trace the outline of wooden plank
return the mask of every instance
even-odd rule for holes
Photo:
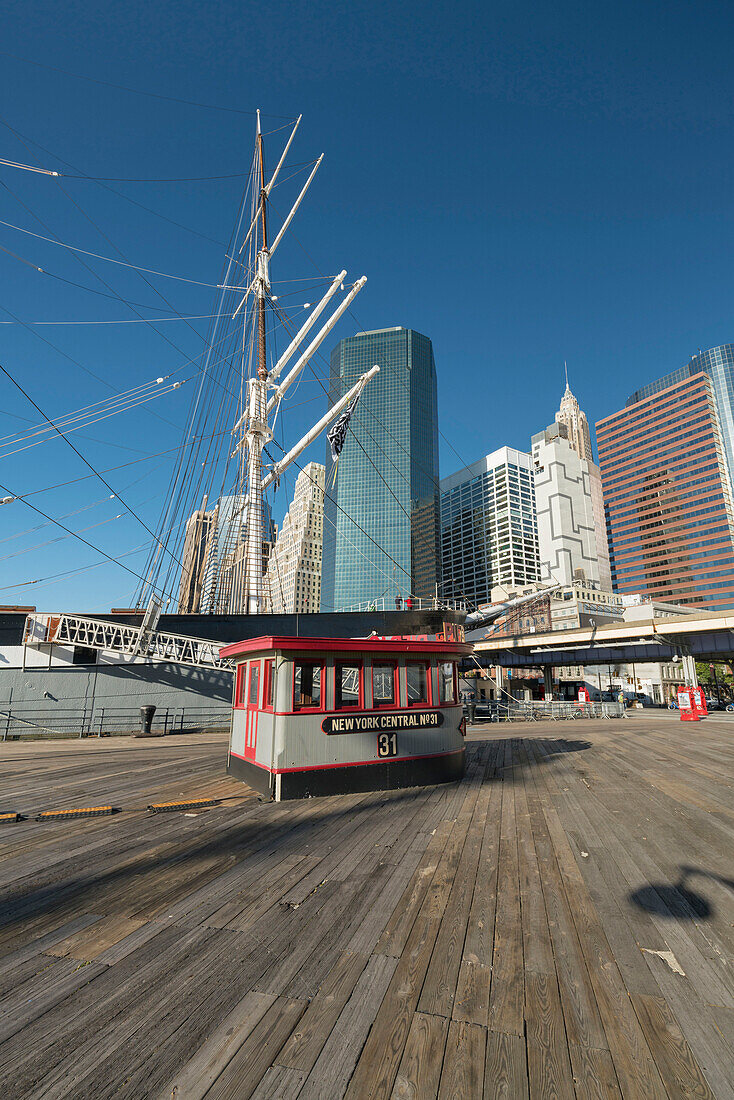
[[[392,1093],[392,1100],[430,1100],[438,1095],[439,1085],[448,1030],[448,1021],[443,1017],[416,1012],[413,1017]]]
[[[636,1013],[664,1083],[670,1095],[713,1100],[714,1095],[675,1018],[663,998],[643,995],[633,995],[631,999]]]
[[[198,956],[211,933],[197,931],[182,935],[177,930],[163,928],[159,934],[113,967],[106,968],[94,981],[81,987],[74,997],[59,1001],[0,1047],[0,1075],[10,1093],[23,1094],[30,1084],[43,1078],[45,1090],[60,1066],[60,1077],[66,1078],[65,1064],[80,1072],[85,1053],[91,1047],[89,1064],[96,1067],[106,1052],[105,1030],[114,1019],[113,1030],[124,1035],[128,1015],[133,1015],[141,990],[154,999],[160,996],[160,991],[172,985],[182,960]],[[86,973],[101,964],[99,960],[82,968]],[[70,965],[71,960],[63,960],[63,965]]]
[[[501,783],[486,781],[490,796],[471,906],[452,1015],[454,1019],[485,1025],[488,1019],[494,934],[502,795]]]
[[[39,1017],[64,1000],[72,993],[105,971],[106,967],[100,963],[80,964],[75,960],[65,959],[54,963],[40,974],[19,986],[13,993],[5,997],[0,1005],[0,1043],[4,1042]]]
[[[306,1075],[311,1071],[343,1009],[353,992],[359,978],[368,962],[367,955],[344,952],[331,971],[278,1056],[276,1064],[304,1071]]]
[[[300,1093],[306,1076],[304,1072],[282,1066],[277,1064],[269,1069],[252,1095],[252,1100],[294,1100]]]
[[[161,1092],[160,1100],[169,1100],[173,1096],[188,1100],[201,1100],[273,1004],[277,998],[250,990],[226,1017],[206,1041],[180,1069]]]
[[[49,965],[49,948],[66,936],[89,927],[93,923],[102,919],[99,914],[84,914],[64,924],[60,928],[41,937],[5,956],[0,967],[0,999],[9,992]]]
[[[528,973],[525,977],[525,1008],[528,1067],[531,1098],[550,1096],[563,1100],[573,1100],[574,1090],[571,1066],[559,993],[555,973],[551,975]]]
[[[339,1018],[330,1036],[306,1081],[299,1096],[299,1100],[321,1100],[343,1096],[366,1039],[397,965],[397,960],[387,955],[372,955],[356,986],[353,994]]]
[[[537,790],[526,790],[546,910],[548,917],[556,970],[568,1040],[581,1046],[602,1049],[607,1048],[608,1044],[597,1005],[591,980],[556,861]]]
[[[392,980],[378,1012],[346,1095],[354,1100],[370,1097],[389,1097],[393,1086],[434,944],[438,929],[438,917],[422,914],[416,920],[404,952],[399,960]]]
[[[490,793],[486,788],[479,793],[445,911],[442,918],[435,949],[431,958],[418,1005],[419,1011],[451,1017],[455,1004],[455,996],[466,936],[481,849],[481,845]]]
[[[351,1098],[374,1097],[390,1097],[409,1029],[433,950],[442,914],[446,904],[451,883],[459,861],[466,831],[457,820],[432,881],[430,890],[417,917],[349,1086],[347,1096]]]
[[[416,917],[430,887],[440,859],[453,828],[453,822],[445,821],[440,823],[427,847],[423,856],[375,947],[375,952],[399,957],[404,948]]]
[[[439,1100],[453,1100],[457,1097],[467,1100],[482,1100],[483,1094],[487,1033],[485,1028],[462,1021],[450,1020],[439,1090]]]
[[[543,811],[553,843],[565,890],[567,894],[600,1015],[603,1022],[606,1039],[623,1092],[662,1098],[665,1093],[660,1077],[632,1007],[622,979],[561,825],[553,807],[545,806]]]
[[[522,921],[521,914],[514,789],[511,764],[512,748],[508,742],[505,751],[503,783],[501,829],[497,886],[497,898],[488,1025],[492,1031],[522,1035],[524,1030],[523,1009],[524,987]]]
[[[528,1100],[529,1089],[525,1042],[521,1036],[505,1033],[489,1031],[487,1035],[487,1045],[484,1078],[484,1100]]]
[[[569,1047],[577,1100],[621,1100],[621,1095],[611,1055],[608,1050],[588,1048],[572,1043]]]
[[[285,998],[277,998],[219,1075],[206,1095],[208,1100],[249,1100],[268,1069],[273,1063],[288,1036],[296,1025],[305,1008],[303,1002]]]
[[[529,765],[529,759],[523,746],[518,753],[520,766],[516,771],[517,781],[515,791],[519,878],[522,909],[523,957],[526,972],[550,975],[556,974],[553,951],[537,856],[525,789],[525,773]]]
[[[105,951],[127,937],[145,922],[141,920],[119,915],[114,915],[101,919],[89,928],[81,930],[45,949],[47,954],[59,957],[70,957],[81,961],[95,959]]]

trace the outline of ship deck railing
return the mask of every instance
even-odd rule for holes
[[[86,707],[79,705],[40,706],[36,703],[19,702],[0,706],[0,741],[98,737],[134,735],[141,731],[140,706],[95,705]],[[152,735],[160,735],[229,729],[231,717],[231,704],[223,702],[219,705],[202,706],[193,704],[158,706],[152,721]]]
[[[374,612],[393,611],[437,611],[468,612],[468,606],[465,600],[456,598],[436,597],[412,597],[408,607],[408,597],[400,597],[400,605],[397,606],[395,597],[381,597],[337,608],[336,613]]]

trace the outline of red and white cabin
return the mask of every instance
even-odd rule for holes
[[[347,639],[295,637],[259,637],[222,647],[220,655],[237,661],[227,771],[276,801],[340,793],[393,789],[459,780],[464,774],[464,729],[458,691],[457,662],[473,650],[469,643],[405,639]]]

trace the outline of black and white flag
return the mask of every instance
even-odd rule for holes
[[[344,446],[349,424],[356,405],[359,398],[359,393],[344,411],[327,433],[327,438],[331,447],[332,461],[336,462]]]

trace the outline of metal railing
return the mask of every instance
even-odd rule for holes
[[[401,611],[416,610],[422,611],[429,610],[447,610],[463,612],[467,612],[467,604],[465,600],[445,597],[428,597],[424,598],[412,597],[410,608],[408,604],[408,597],[400,597],[400,607],[396,603],[396,598],[383,597],[336,609],[336,613],[361,612]]]
[[[0,708],[0,741],[133,735],[140,732],[140,707],[97,706],[86,711],[77,707],[41,708],[35,705],[14,704]],[[231,706],[212,707],[185,705],[158,708],[153,718],[152,733],[160,735],[210,730],[229,729],[231,717]]]
[[[487,721],[524,721],[535,722],[545,720],[573,720],[587,718],[598,718],[607,719],[627,717],[624,704],[617,701],[608,702],[602,701],[583,703],[568,701],[539,701],[505,700],[501,702],[475,703],[474,723],[479,723]],[[469,708],[465,705],[465,713],[469,716]]]

